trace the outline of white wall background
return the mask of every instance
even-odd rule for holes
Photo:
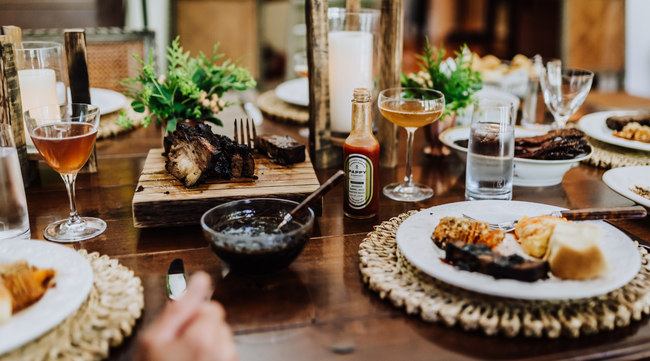
[[[625,87],[627,92],[633,95],[650,98],[650,0],[627,0],[626,3],[626,66]]]
[[[167,68],[168,61],[165,59],[166,49],[171,43],[171,0],[146,0],[148,29],[155,32],[155,39],[156,47],[155,51],[156,57],[158,74],[162,74]],[[142,30],[144,27],[142,0],[126,0],[126,12],[125,27],[134,30]]]

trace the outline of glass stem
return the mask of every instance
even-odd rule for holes
[[[413,148],[414,133],[417,128],[406,128],[407,132],[407,153],[406,168],[404,180],[404,186],[411,188],[414,186],[412,170]]]
[[[75,197],[75,183],[77,175],[76,173],[74,174],[62,174],[61,176],[65,184],[69,198],[70,206],[70,214],[67,223],[68,226],[78,224],[83,222],[77,213]]]
[[[557,125],[558,129],[563,129],[565,128],[569,118],[570,118],[570,115],[566,116],[564,116],[558,115],[555,120],[556,120]]]

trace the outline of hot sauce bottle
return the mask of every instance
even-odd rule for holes
[[[378,199],[379,195],[378,178],[379,143],[372,133],[372,117],[371,111],[372,103],[370,91],[364,88],[358,88],[354,90],[352,105],[352,118],[351,133],[345,141],[343,148],[344,152],[346,178],[345,183],[345,190],[344,211],[346,216],[357,219],[364,219],[376,216],[379,204]]]

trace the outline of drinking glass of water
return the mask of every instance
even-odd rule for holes
[[[480,99],[475,102],[471,125],[466,170],[466,191],[465,196],[467,200],[512,200],[514,150],[514,107],[512,103],[506,101],[494,99]]]
[[[25,193],[17,151],[13,139],[10,125],[0,123],[0,240],[13,239],[30,239],[30,233],[29,220]]]

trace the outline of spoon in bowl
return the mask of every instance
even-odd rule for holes
[[[293,217],[313,202],[321,198],[331,190],[337,186],[345,177],[345,173],[343,170],[339,170],[330,178],[316,190],[311,194],[307,197],[295,208],[291,212],[287,214],[283,217],[283,221],[277,226],[277,229],[280,229],[291,221]]]

